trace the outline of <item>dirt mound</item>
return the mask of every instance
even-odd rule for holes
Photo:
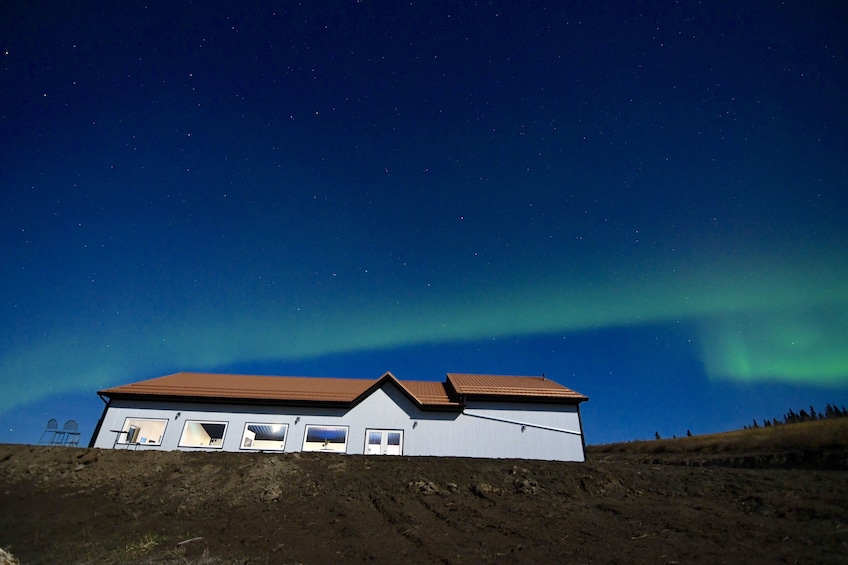
[[[0,445],[0,544],[25,563],[136,564],[160,563],[229,564],[360,562],[415,563],[519,562],[614,563],[770,563],[793,562],[847,563],[848,545],[848,476],[845,471],[805,468],[741,468],[737,466],[680,464],[681,452],[641,453],[635,448],[591,448],[587,463],[441,458],[375,457],[316,454],[263,454],[118,451],[12,445]]]

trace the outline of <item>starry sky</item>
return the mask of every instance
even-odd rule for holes
[[[103,408],[97,389],[185,370],[375,378],[390,370],[401,380],[443,380],[446,372],[542,375],[591,397],[582,414],[589,444],[729,430],[794,409],[848,401],[848,71],[847,6],[839,2],[391,2],[367,1],[206,3],[4,2],[0,12],[0,250],[0,442],[37,442],[48,418],[78,420],[86,442]]]

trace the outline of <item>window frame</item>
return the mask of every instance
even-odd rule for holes
[[[313,424],[307,424],[304,431],[302,450],[304,452],[346,453],[349,439],[350,426]],[[319,430],[321,429],[336,433],[343,431],[344,442],[332,441],[326,438],[323,443],[323,447],[318,447],[322,442],[318,441],[310,441],[310,431]]]
[[[289,424],[282,422],[245,422],[241,440],[239,446],[239,450],[254,451],[284,451],[286,442],[288,439]],[[272,440],[256,440],[255,437],[249,438],[247,433],[256,433],[248,428],[249,426],[281,426],[283,433],[283,437],[282,441]],[[257,447],[256,442],[269,442],[280,443],[279,447],[266,446],[262,445]],[[245,445],[249,440],[251,445]]]
[[[223,449],[224,442],[229,425],[229,421],[221,421],[196,419],[185,420],[177,447],[186,448],[215,449]],[[193,424],[203,427],[209,438],[209,444],[195,444],[186,442],[186,434],[188,427]],[[223,429],[220,438],[213,438],[203,426],[204,424],[217,425],[223,425]],[[220,443],[215,444],[211,443],[216,439],[220,439]]]
[[[370,456],[378,455],[399,456],[403,455],[404,439],[404,430],[391,428],[366,428],[365,434],[364,454]],[[371,435],[376,433],[381,435],[381,443],[371,443]],[[369,446],[379,446],[378,453],[369,453]],[[391,443],[390,439],[392,435],[396,435],[398,440],[397,444]],[[397,453],[389,453],[390,446],[397,446]],[[383,444],[382,439],[385,435],[386,447],[386,452],[382,453]]]
[[[116,445],[140,445],[161,446],[164,440],[165,433],[170,420],[167,418],[157,418],[135,417],[126,416],[123,424],[116,441]],[[147,422],[162,424],[161,433],[157,441],[129,441],[129,431],[131,426],[135,425],[134,422],[142,423]],[[142,426],[136,426],[140,429],[139,436],[141,435]],[[149,439],[149,436],[139,438],[145,440]]]

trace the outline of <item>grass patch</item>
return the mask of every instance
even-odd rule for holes
[[[145,554],[166,541],[165,537],[161,535],[148,533],[142,539],[135,543],[128,545],[126,549],[129,554],[136,555]]]
[[[1,547],[0,548],[0,565],[20,565],[20,561],[13,555],[8,551]]]
[[[665,453],[717,454],[727,452],[759,451],[768,450],[780,451],[799,450],[848,450],[848,418],[836,418],[809,422],[772,426],[679,438],[628,442],[591,446],[587,446],[587,452],[592,453],[654,454]]]

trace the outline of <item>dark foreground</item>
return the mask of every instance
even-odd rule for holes
[[[665,452],[652,448],[591,449],[588,463],[386,457],[114,451],[0,444],[0,545],[25,563],[232,564],[363,562],[396,563],[560,562],[568,563],[848,563],[848,474],[845,449],[733,452],[688,454],[680,447]]]

